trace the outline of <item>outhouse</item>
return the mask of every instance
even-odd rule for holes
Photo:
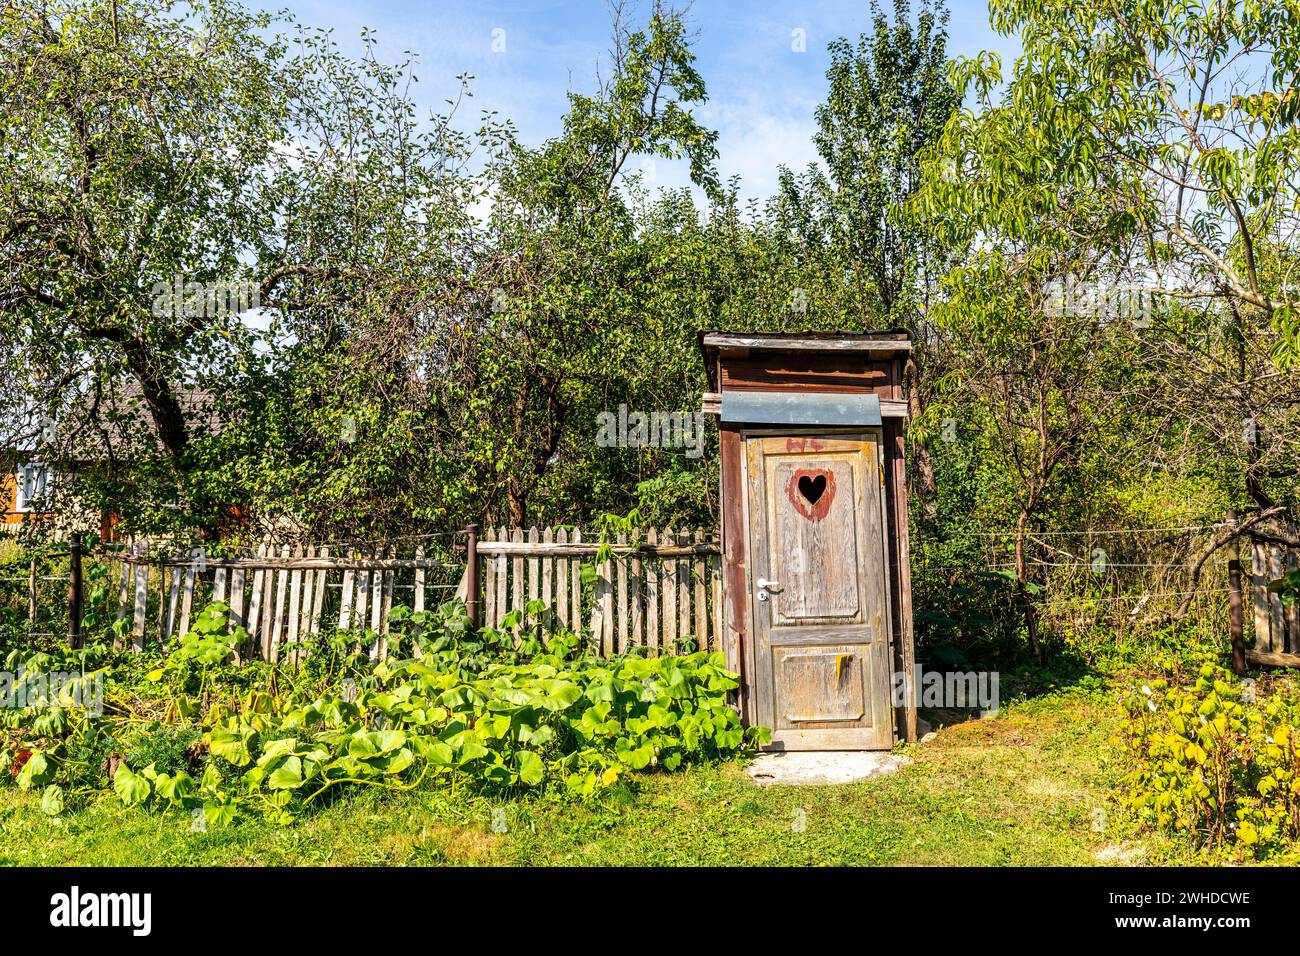
[[[773,334],[705,332],[699,337],[709,379],[702,410],[718,417],[720,436],[720,483],[724,645],[729,667],[741,674],[740,709],[746,723],[771,727],[774,750],[882,750],[916,735],[904,434],[907,407],[902,376],[912,347],[907,332]]]

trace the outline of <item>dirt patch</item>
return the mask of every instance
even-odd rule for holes
[[[457,828],[444,826],[424,827],[417,832],[386,834],[379,845],[392,857],[400,861],[432,855],[443,858],[449,862],[466,863],[482,863],[491,860],[495,855],[500,843],[500,837],[475,828]]]
[[[1139,845],[1128,843],[1117,843],[1104,846],[1092,852],[1093,858],[1099,863],[1108,865],[1131,866],[1140,864],[1146,858],[1146,850]]]

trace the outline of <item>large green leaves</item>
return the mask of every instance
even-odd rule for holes
[[[126,762],[118,763],[113,780],[114,791],[122,802],[129,807],[142,804],[149,798],[152,789],[149,779],[143,775],[133,772]]]

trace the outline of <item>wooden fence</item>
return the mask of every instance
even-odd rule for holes
[[[132,542],[108,556],[118,621],[131,620],[126,632],[137,650],[155,635],[162,645],[187,632],[200,609],[211,600],[229,604],[232,620],[247,629],[251,639],[240,655],[278,662],[284,652],[326,629],[369,629],[378,637],[369,649],[375,659],[386,657],[390,609],[402,604],[418,612],[456,596],[468,601],[471,582],[478,586],[477,616],[481,624],[498,627],[511,611],[524,612],[530,603],[539,600],[556,623],[587,637],[596,651],[607,656],[643,646],[653,653],[720,648],[721,582],[717,541],[703,530],[646,529],[603,541],[576,528],[499,528],[477,542],[476,575],[469,575],[461,545],[445,544],[435,556],[422,543],[404,548],[392,544],[358,547],[263,542],[252,554],[212,558],[199,551],[168,555],[146,541]]]
[[[1300,605],[1285,606],[1277,593],[1268,592],[1268,584],[1300,565],[1300,549],[1290,549],[1280,544],[1256,540],[1251,545],[1251,580],[1254,602],[1254,620],[1255,648],[1250,656],[1256,663],[1266,663],[1300,665]],[[1300,535],[1300,527],[1288,524],[1285,528],[1286,535],[1293,538]],[[1288,656],[1296,659],[1287,661]]]
[[[376,658],[386,656],[390,609],[400,605],[419,611],[458,596],[470,603],[480,624],[499,626],[509,613],[540,601],[558,623],[588,638],[596,651],[607,656],[637,648],[668,653],[691,648],[722,649],[720,552],[715,536],[700,529],[649,528],[603,540],[592,532],[557,527],[491,529],[477,541],[474,575],[466,565],[468,533],[382,543],[316,544],[266,541],[248,553],[222,557],[170,552],[165,544],[135,541],[85,557],[108,565],[108,596],[90,599],[99,589],[86,584],[86,612],[117,618],[124,638],[137,650],[155,638],[165,646],[188,629],[199,610],[212,599],[229,603],[235,622],[247,628],[251,639],[240,655],[278,661],[286,649],[325,630],[367,629],[377,636],[369,651]],[[1300,666],[1300,607],[1286,607],[1267,585],[1300,563],[1300,552],[1259,538],[1251,543],[1254,649],[1249,655],[1256,664]],[[29,560],[12,541],[8,545],[4,600],[24,607],[36,632],[38,584],[62,613],[61,593],[68,593],[68,608],[82,591],[67,566],[68,552],[57,550]],[[1286,525],[1284,536],[1297,537],[1297,527]]]
[[[554,528],[507,529],[502,526],[476,545],[482,564],[483,623],[496,626],[509,611],[524,609],[531,600],[548,606],[562,625],[589,635],[594,647],[607,656],[643,647],[653,652],[675,652],[690,647],[713,650],[722,648],[720,551],[715,537],[701,529],[679,530],[650,528],[616,536],[604,544],[578,529]],[[583,574],[582,566],[594,564],[593,573]]]
[[[130,634],[137,649],[143,649],[147,636],[155,632],[162,645],[188,631],[193,617],[209,600],[228,603],[233,621],[247,629],[251,644],[240,653],[278,662],[283,650],[327,629],[369,629],[379,636],[368,650],[375,659],[386,656],[389,613],[396,601],[418,611],[449,598],[456,584],[448,578],[463,576],[463,562],[428,554],[423,543],[404,550],[395,544],[364,548],[342,546],[262,543],[253,554],[230,557],[209,557],[197,551],[177,556],[152,555],[147,542],[134,542],[114,556],[118,621],[131,617]]]

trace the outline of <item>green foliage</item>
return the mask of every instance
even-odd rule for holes
[[[693,761],[719,759],[765,738],[761,731],[745,731],[727,699],[739,684],[718,653],[606,660],[582,656],[579,638],[559,627],[539,601],[503,621],[500,629],[472,630],[462,603],[450,602],[430,612],[395,612],[387,663],[361,665],[354,654],[330,658],[338,669],[296,678],[288,665],[267,672],[245,667],[238,678],[225,663],[241,632],[229,627],[226,605],[211,603],[163,664],[145,673],[133,654],[109,666],[111,694],[103,718],[73,712],[51,725],[48,709],[30,708],[9,722],[2,756],[17,788],[47,791],[42,805],[53,815],[108,785],[125,806],[200,810],[208,826],[223,826],[251,813],[284,824],[348,787],[378,787],[398,791],[433,785],[489,793],[551,792],[564,799],[603,800],[638,773],[671,772]],[[319,645],[300,649],[309,663]],[[395,656],[405,646],[417,656]]]
[[[248,632],[240,625],[231,626],[229,606],[221,602],[213,602],[205,607],[195,618],[189,630],[181,636],[178,646],[166,656],[162,666],[149,674],[149,679],[155,681],[166,680],[175,692],[200,695],[206,691],[210,675],[231,659],[237,647],[248,640]]]
[[[125,762],[134,767],[154,766],[161,771],[172,773],[194,769],[198,756],[196,745],[203,735],[197,728],[185,726],[169,726],[155,721],[135,731],[125,749]]]
[[[1280,602],[1283,606],[1290,607],[1296,604],[1300,597],[1300,569],[1291,569],[1283,576],[1267,585],[1267,592],[1278,594]]]
[[[947,74],[946,29],[948,14],[943,4],[924,0],[914,23],[908,0],[895,0],[892,23],[875,0],[871,2],[872,32],[862,34],[855,45],[843,37],[831,42],[827,100],[817,108],[818,130],[813,139],[827,171],[813,166],[799,179],[782,169],[782,214],[809,248],[848,270],[862,310],[868,310],[881,326],[902,323],[914,328],[914,312],[923,281],[935,279],[944,254],[931,233],[912,220],[906,205],[921,182],[921,162],[927,148],[936,141],[960,99]]]
[[[1189,681],[1175,670],[1169,679],[1152,679],[1132,688],[1122,700],[1127,720],[1112,742],[1120,748],[1126,771],[1120,790],[1119,802],[1151,827],[1183,833],[1200,846],[1250,857],[1264,857],[1294,845],[1300,837],[1300,745],[1295,736],[1300,722],[1300,701],[1280,694],[1256,701],[1243,693],[1243,684],[1211,658],[1204,658]]]

